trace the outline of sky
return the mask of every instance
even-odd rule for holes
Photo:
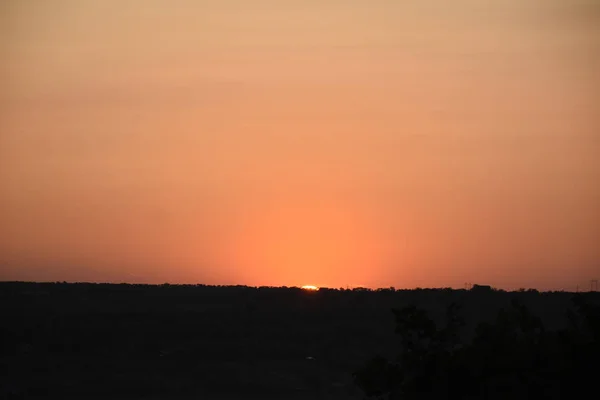
[[[186,283],[298,286],[308,284],[332,287],[463,287],[466,281],[509,289],[574,290],[600,277],[600,89],[600,8],[598,0],[284,0],[4,0],[0,1],[0,217],[0,280]]]

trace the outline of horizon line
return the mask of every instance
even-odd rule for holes
[[[344,287],[316,286],[321,290],[344,291],[351,291],[359,289],[376,292],[389,290],[398,291],[439,290],[468,291],[472,291],[475,286],[482,288],[486,288],[494,292],[519,293],[534,291],[540,293],[595,293],[599,290],[593,290],[590,286],[587,290],[583,290],[578,286],[576,291],[564,289],[541,290],[529,287],[523,287],[516,289],[503,289],[492,285],[478,284],[472,284],[470,288],[445,286],[432,287],[408,287],[400,288],[392,285],[385,287],[352,286],[348,285]],[[252,289],[259,289],[263,288],[276,289],[297,289],[301,290],[303,285],[297,286],[275,285],[221,284],[187,283],[169,283],[171,282],[157,283],[127,282],[77,281],[58,280],[52,281],[33,281],[11,280],[0,280],[0,284],[64,284],[75,285],[79,284],[84,285],[108,285],[155,286],[177,286],[212,287],[216,288],[221,287],[242,287]]]

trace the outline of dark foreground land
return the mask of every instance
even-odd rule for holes
[[[590,371],[598,370],[598,314],[594,306],[600,303],[598,293],[579,295],[573,303],[574,293],[505,292],[482,288],[474,290],[324,290],[310,292],[295,288],[216,287],[197,285],[133,285],[0,282],[0,398],[168,399],[359,399],[368,394],[403,391],[408,399],[410,390],[433,394],[430,387],[445,388],[460,380],[448,375],[448,369],[469,377],[468,387],[450,389],[465,395],[452,398],[499,398],[506,382],[483,387],[478,380],[497,378],[503,369],[522,369],[509,379],[519,380],[519,389],[536,390],[522,397],[560,398],[581,389],[589,372],[591,387],[596,386]],[[560,390],[547,383],[556,381],[555,374],[564,375],[576,370],[580,381],[571,376],[556,384],[577,386]],[[532,367],[543,369],[547,382],[527,375]],[[400,354],[411,375],[398,364],[396,356]],[[472,349],[458,343],[474,342],[479,346]],[[453,320],[457,309],[465,324]],[[540,393],[538,386],[549,388],[548,393]],[[527,354],[528,359],[515,359],[516,355]],[[513,354],[498,361],[499,354]],[[557,366],[549,358],[561,360]],[[563,332],[551,336],[544,332]]]

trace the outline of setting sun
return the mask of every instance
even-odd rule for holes
[[[301,287],[303,290],[314,291],[318,291],[319,289],[319,287],[312,285],[305,285]]]
[[[357,204],[344,204],[344,199],[333,198],[321,201],[309,200],[298,195],[277,198],[277,204],[269,203],[261,207],[249,208],[246,215],[237,221],[238,225],[228,241],[229,245],[223,252],[223,257],[228,259],[228,264],[237,267],[236,276],[238,280],[251,284],[292,285],[296,282],[319,282],[324,285],[331,286],[353,282],[367,282],[371,284],[379,278],[378,274],[385,263],[385,241],[382,237],[380,224]],[[366,264],[371,268],[363,268]]]

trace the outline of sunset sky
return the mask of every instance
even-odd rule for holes
[[[505,288],[574,289],[600,276],[600,7],[594,0],[1,0],[0,11],[0,280],[125,282],[394,287],[462,287],[466,281]]]

